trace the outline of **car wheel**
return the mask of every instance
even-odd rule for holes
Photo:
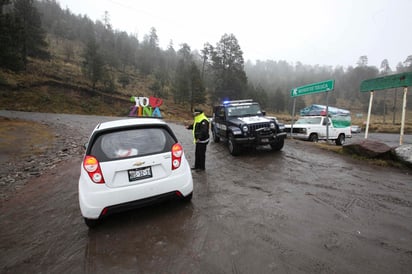
[[[339,135],[335,142],[337,146],[338,145],[340,146],[343,145],[345,142],[345,136],[343,133]]]
[[[84,220],[86,224],[89,228],[94,228],[98,225],[99,221],[98,219],[94,219],[84,218]]]
[[[215,131],[216,130],[212,130],[213,141],[216,143],[219,143],[220,140],[219,135],[218,137]]]
[[[309,141],[314,142],[318,142],[318,135],[316,133],[312,133],[311,135],[310,133],[309,140]]]
[[[284,138],[280,138],[276,143],[272,144],[271,145],[272,150],[274,151],[278,151],[282,149],[284,145]]]
[[[229,151],[231,155],[236,156],[240,154],[240,146],[235,143],[234,138],[232,134],[230,134],[228,140],[228,145]]]

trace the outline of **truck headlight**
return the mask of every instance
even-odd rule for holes
[[[245,124],[242,128],[243,132],[248,132],[248,126],[246,125]]]
[[[270,124],[270,128],[273,129],[275,129],[275,125],[272,121]]]

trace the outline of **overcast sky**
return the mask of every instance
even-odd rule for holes
[[[201,50],[206,42],[215,45],[225,33],[234,34],[244,54],[245,61],[268,60],[283,60],[291,63],[300,62],[311,65],[355,66],[360,56],[367,55],[370,65],[380,67],[382,60],[387,59],[393,71],[399,62],[403,62],[412,52],[412,0],[256,0],[252,1],[232,0],[209,0],[205,1],[189,0],[62,0],[57,0],[63,9],[69,8],[72,13],[86,15],[94,21],[103,19],[104,13],[108,11],[112,27],[117,30],[125,31],[131,34],[137,34],[139,40],[143,40],[144,35],[149,34],[151,26],[156,29],[160,45],[164,50],[172,39],[176,51],[182,43],[186,43],[194,50]]]

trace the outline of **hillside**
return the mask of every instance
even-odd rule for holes
[[[125,73],[113,70],[111,72],[114,77],[110,92],[103,83],[98,82],[94,90],[82,72],[80,54],[82,50],[82,44],[75,45],[75,55],[70,61],[65,61],[64,50],[65,45],[72,42],[59,39],[52,37],[48,37],[49,47],[52,57],[51,61],[45,61],[37,59],[30,59],[26,72],[17,73],[0,69],[0,109],[37,112],[88,114],[116,116],[127,116],[130,108],[134,103],[130,102],[130,96],[153,96],[150,87],[153,81],[150,76],[145,77],[134,71],[127,71],[129,83],[125,88],[118,81],[119,77]],[[174,104],[172,99],[163,98],[164,102],[160,108],[164,118],[173,120],[190,119],[190,106]]]
[[[127,71],[130,82],[125,88],[115,79],[113,91],[107,91],[103,83],[98,83],[94,90],[90,83],[82,74],[80,53],[83,47],[78,43],[75,47],[75,57],[69,61],[65,61],[64,52],[64,45],[70,42],[48,36],[52,58],[49,62],[31,58],[26,72],[17,73],[0,69],[0,109],[35,112],[101,115],[114,116],[127,116],[130,108],[134,103],[130,102],[130,96],[150,96],[154,94],[149,88],[154,83],[150,76],[146,77],[134,71]],[[190,113],[190,106],[186,104],[177,104],[170,98],[164,97],[164,104],[160,107],[163,117],[168,120],[181,121],[192,119]],[[373,116],[370,131],[399,133],[400,123],[391,124],[392,116],[387,115],[385,122],[382,116]],[[291,116],[285,113],[269,113],[275,115],[282,121],[288,124],[291,120]],[[407,114],[407,122],[404,133],[412,134],[412,118]],[[351,121],[355,124],[362,125],[367,117],[359,117],[353,116]],[[201,105],[207,114],[211,115],[211,105]],[[123,72],[112,70],[117,80]],[[408,110],[409,115],[412,110]]]

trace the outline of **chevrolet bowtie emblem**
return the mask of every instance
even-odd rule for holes
[[[144,164],[146,162],[137,162],[132,165],[134,166],[140,166]]]

